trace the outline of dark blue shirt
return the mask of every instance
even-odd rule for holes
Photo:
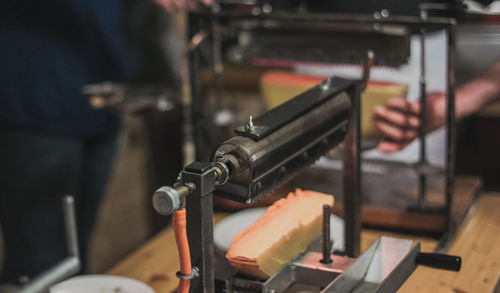
[[[0,0],[0,123],[36,129],[56,134],[87,137],[98,137],[114,133],[118,129],[119,121],[117,114],[109,110],[95,110],[90,107],[87,100],[81,93],[82,85],[105,81],[124,81],[128,71],[125,39],[121,20],[122,14],[119,0],[52,0],[48,1],[30,0]]]

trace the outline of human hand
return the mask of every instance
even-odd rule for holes
[[[162,7],[168,12],[172,13],[176,12],[192,10],[197,8],[197,4],[200,2],[207,6],[211,5],[213,1],[214,0],[199,0],[201,1],[193,0],[155,0],[156,3]]]
[[[420,102],[409,102],[405,99],[401,98],[395,98],[388,101],[385,106],[378,106],[374,108],[373,118],[376,128],[380,130],[385,136],[383,141],[378,144],[378,149],[383,152],[393,152],[398,151],[404,148],[412,141],[419,136],[420,116]],[[427,96],[426,121],[426,133],[445,125],[446,101],[446,96],[442,93],[432,93]]]

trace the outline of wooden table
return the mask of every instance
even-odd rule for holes
[[[463,258],[462,270],[458,273],[444,271],[421,267],[416,270],[398,292],[452,292],[457,293],[492,292],[495,285],[500,276],[500,194],[484,194],[478,201],[458,234],[449,251],[450,254],[459,255]],[[160,293],[173,291],[177,285],[177,279],[174,272],[179,271],[177,251],[175,244],[173,229],[167,228],[128,257],[109,270],[108,274],[131,277],[146,283]],[[363,252],[376,239],[382,235],[413,239],[422,243],[422,251],[429,252],[433,250],[437,243],[436,239],[364,229],[361,236],[361,244]],[[219,220],[228,214],[216,214],[215,221]]]

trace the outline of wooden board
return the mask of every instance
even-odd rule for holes
[[[482,197],[472,213],[472,216],[468,219],[463,227],[459,232],[448,253],[454,255],[458,255],[462,257],[462,269],[459,273],[437,270],[424,267],[419,267],[398,292],[418,292],[422,293],[431,292],[450,292],[459,293],[492,292],[498,279],[500,278],[500,194],[489,194]]]

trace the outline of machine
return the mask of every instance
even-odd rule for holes
[[[373,64],[394,68],[407,63],[410,57],[410,41],[412,36],[419,36],[421,43],[421,60],[425,60],[425,37],[428,32],[443,30],[446,37],[446,57],[444,61],[448,73],[445,78],[447,99],[444,167],[429,163],[426,145],[426,123],[420,123],[418,161],[408,164],[378,160],[362,161],[388,171],[388,178],[392,172],[406,174],[407,190],[415,188],[415,195],[396,207],[384,205],[384,203],[402,202],[400,196],[388,188],[378,191],[376,187],[356,177],[360,185],[357,189],[374,191],[373,199],[366,194],[364,199],[388,212],[400,216],[410,212],[414,216],[436,220],[424,227],[416,227],[417,230],[442,234],[443,250],[465,216],[471,204],[474,192],[467,195],[464,199],[456,200],[455,179],[455,134],[456,130],[455,113],[455,64],[456,20],[451,18],[429,16],[424,6],[419,17],[394,16],[386,9],[372,15],[327,14],[309,13],[290,13],[273,10],[269,3],[259,6],[259,1],[244,2],[250,7],[247,12],[230,7],[236,1],[219,1],[211,13],[196,13],[190,23],[193,39],[202,32],[211,46],[207,52],[195,52],[191,56],[192,97],[193,120],[204,107],[201,87],[198,81],[201,74],[199,66],[203,57],[211,53],[213,62],[215,100],[222,98],[224,65],[229,63],[250,66],[293,67],[298,64],[322,64],[327,63],[350,64],[364,64],[368,51],[374,55]],[[419,97],[422,104],[426,104],[427,86],[425,62],[419,62]],[[327,170],[318,171],[332,173],[330,182],[344,181],[343,169],[339,168],[331,172]],[[340,189],[352,188],[347,184],[344,188],[337,183],[319,191],[338,194]],[[422,106],[420,121],[426,121],[426,109]],[[194,134],[195,145],[203,145],[203,141]],[[383,200],[376,201],[381,194],[388,196]],[[415,229],[410,225],[405,225],[402,229]],[[436,229],[431,231],[425,230],[431,226]],[[350,199],[344,196],[347,205]],[[434,203],[437,196],[440,204]],[[340,161],[345,156],[339,155]]]
[[[445,174],[445,197],[446,231],[455,231],[457,224],[453,209],[454,179],[454,101],[455,87],[454,70],[455,20],[447,18],[431,18],[423,11],[420,17],[389,16],[388,10],[369,16],[274,13],[269,5],[255,6],[248,11],[229,11],[216,4],[210,13],[195,14],[190,23],[191,35],[198,45],[207,39],[211,39],[216,96],[222,95],[222,75],[224,61],[256,65],[288,66],[301,62],[341,62],[365,63],[363,80],[348,80],[331,77],[283,104],[254,119],[253,117],[235,130],[236,136],[225,141],[215,149],[211,162],[195,162],[187,165],[180,174],[174,187],[162,187],[153,196],[154,207],[161,214],[165,215],[186,207],[187,229],[192,269],[189,274],[177,273],[180,280],[191,280],[191,292],[395,292],[419,264],[459,271],[461,261],[459,257],[420,253],[420,246],[404,239],[381,238],[360,256],[361,209],[360,134],[360,95],[368,78],[371,64],[395,66],[408,60],[410,35],[416,33],[422,35],[422,47],[426,30],[443,29],[447,32],[447,156]],[[252,203],[289,180],[343,141],[342,161],[343,207],[345,226],[345,256],[331,256],[328,241],[323,241],[323,248],[320,253],[318,241],[268,280],[249,279],[226,267],[223,260],[214,261],[213,232],[213,196],[220,196],[239,202]],[[190,89],[184,92],[191,94],[192,112],[203,107],[199,67],[203,53],[190,48]],[[419,205],[423,207],[426,200],[426,178],[436,170],[426,160],[424,124],[421,133],[420,161],[412,167],[418,175]],[[425,65],[422,61],[420,85],[421,102],[425,104],[426,90]],[[328,221],[329,212],[324,213],[324,232]],[[425,120],[425,110],[420,118]],[[221,1],[230,5],[232,1]]]
[[[362,82],[337,78],[330,78],[289,101],[240,126],[235,131],[237,135],[221,144],[216,150],[212,163],[195,162],[185,167],[174,187],[162,187],[153,195],[153,205],[160,214],[166,215],[183,208],[187,210],[187,236],[191,253],[192,274],[188,275],[178,274],[179,279],[191,279],[191,292],[386,292],[395,291],[413,271],[418,263],[430,264],[439,267],[456,270],[460,268],[460,257],[421,254],[419,245],[412,247],[412,241],[384,238],[380,239],[357,260],[352,258],[359,255],[360,214],[359,171],[359,100]],[[222,274],[215,274],[213,235],[213,210],[212,201],[214,194],[238,201],[250,203],[254,202],[294,176],[301,169],[311,164],[329,150],[344,141],[344,186],[346,234],[346,257],[334,255],[332,263],[329,241],[323,241],[322,253],[318,253],[315,243],[303,254],[268,280],[260,280],[244,278],[224,267],[218,269]],[[324,210],[324,239],[329,239],[328,228],[330,209]],[[224,261],[219,259],[217,266],[223,265]]]

